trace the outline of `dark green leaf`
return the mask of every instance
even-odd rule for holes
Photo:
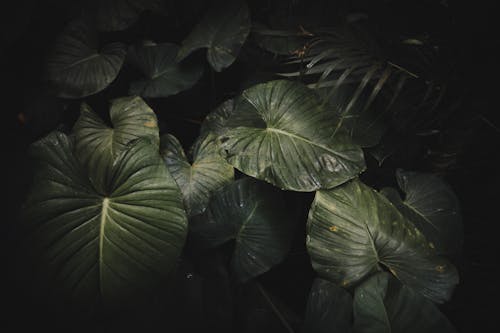
[[[190,227],[195,237],[207,247],[216,247],[234,238],[236,242],[234,251],[231,261],[231,265],[237,279],[242,282],[246,281],[269,270],[273,266],[281,262],[284,258],[289,249],[291,242],[295,225],[294,219],[289,215],[281,191],[265,183],[249,178],[244,178],[230,184],[220,191],[214,194],[204,216],[199,216],[191,222]]]
[[[357,180],[354,180],[336,188],[317,192],[310,211],[307,229],[307,246],[314,268],[321,276],[343,286],[355,285],[365,277],[384,267],[388,269],[401,281],[427,297],[437,302],[442,302],[449,299],[454,287],[458,282],[458,275],[455,267],[444,258],[437,256],[422,233],[395,208],[384,196]]]
[[[346,333],[351,332],[352,318],[352,297],[346,290],[326,280],[316,278],[313,283],[308,299],[305,317],[302,332],[307,333],[328,333],[334,330],[339,332]]]
[[[400,211],[403,215],[413,223],[426,237],[439,254],[446,255],[451,255],[456,254],[460,251],[463,241],[463,228],[458,199],[450,187],[440,178],[434,175],[409,171],[405,171],[398,169],[396,173],[396,177],[400,188],[405,194],[405,198],[403,202],[398,192],[394,189],[388,188],[381,191]]]
[[[54,132],[33,145],[32,152],[37,164],[35,181],[23,211],[23,220],[29,231],[30,246],[37,257],[40,275],[46,277],[51,286],[75,302],[85,304],[99,300],[110,306],[119,306],[123,302],[163,288],[176,267],[176,261],[182,249],[187,229],[187,219],[182,206],[181,195],[175,182],[164,165],[154,144],[145,139],[135,141],[115,159],[112,167],[107,168],[111,182],[104,188],[106,195],[95,189],[85,168],[74,155],[73,143],[65,134]],[[106,154],[99,151],[95,154]]]
[[[103,191],[103,187],[106,187],[109,180],[105,177],[109,176],[108,169],[112,167],[114,159],[126,149],[129,142],[135,139],[142,137],[148,138],[152,145],[158,149],[159,143],[159,138],[157,121],[156,116],[152,109],[139,97],[123,97],[111,101],[110,112],[110,116],[112,127],[110,127],[94,112],[90,108],[86,103],[82,104],[80,116],[74,127],[74,133],[76,137],[76,151],[79,158],[88,170],[94,185],[99,190]]]
[[[234,110],[234,99],[229,99],[221,104],[206,116],[201,126],[200,133],[204,135],[210,132],[218,136],[222,135],[225,129],[225,126],[227,121]]]
[[[185,206],[189,216],[202,213],[206,208],[212,194],[232,181],[234,177],[234,169],[222,157],[220,153],[220,149],[215,143],[215,139],[212,135],[202,136],[200,140],[195,143],[193,154],[193,161],[191,165],[188,160],[179,141],[173,135],[168,134],[161,136],[161,145],[160,152],[164,160],[167,167],[179,186],[183,195]]]
[[[321,188],[332,188],[356,176],[365,169],[363,152],[360,147],[352,143],[347,134],[342,131],[335,132],[336,119],[333,113],[323,110],[315,93],[299,83],[281,80],[257,85],[244,91],[226,125],[226,129],[221,139],[228,161],[236,168],[248,175],[268,182],[283,189],[298,191],[311,191]]]
[[[355,289],[354,304],[354,332],[359,333],[369,332],[372,333],[383,333],[387,332],[398,333],[421,333],[419,332],[438,333],[455,332],[455,330],[448,320],[433,303],[407,286],[402,284],[388,273],[380,272]]]
[[[183,42],[178,54],[177,59],[181,60],[185,58],[194,51],[201,48],[207,48],[207,60],[215,71],[219,72],[228,67],[234,62],[238,54],[250,31],[251,24],[249,11],[245,2],[241,0],[227,2],[222,2],[219,7],[212,8],[196,26]]]
[[[196,64],[178,64],[176,60],[176,56],[179,49],[177,45],[169,43],[156,44],[154,43],[150,43],[139,46],[135,46],[130,49],[129,54],[129,58],[132,63],[140,69],[145,78],[131,83],[129,93],[133,95],[139,95],[145,97],[166,97],[173,95],[190,88],[198,81],[203,72],[203,67]]]
[[[76,21],[71,23],[57,40],[52,55],[48,58],[47,69],[47,79],[54,90],[57,96],[65,98],[79,98],[88,96],[94,94],[103,90],[115,79],[119,72],[124,61],[126,53],[126,46],[121,43],[110,43],[99,49],[98,46],[97,33],[90,28],[82,21]]]

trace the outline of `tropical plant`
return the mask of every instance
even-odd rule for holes
[[[414,139],[432,132],[453,112],[446,89],[448,76],[434,70],[439,55],[433,43],[422,38],[373,29],[374,22],[363,16],[338,13],[338,18],[322,22],[319,12],[312,12],[317,22],[308,19],[299,2],[177,2],[123,0],[97,2],[83,6],[54,40],[46,64],[44,96],[52,96],[68,115],[79,111],[78,119],[58,118],[61,125],[37,139],[30,148],[34,177],[20,214],[16,237],[18,243],[17,272],[32,283],[28,292],[47,309],[68,317],[67,325],[77,322],[118,330],[156,325],[184,332],[205,328],[230,332],[280,331],[297,332],[452,332],[456,330],[439,308],[451,298],[460,276],[453,262],[460,255],[463,233],[458,199],[444,179],[426,170],[407,170],[409,165],[390,165],[391,177],[380,180],[377,172],[389,157],[401,162],[401,148],[410,147]],[[149,20],[164,22],[164,27],[178,30],[177,38],[150,29]],[[197,3],[196,22],[186,16]],[[287,285],[279,292],[272,289],[273,283]],[[303,281],[294,285],[294,274]]]

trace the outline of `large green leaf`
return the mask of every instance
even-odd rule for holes
[[[79,98],[88,96],[96,93],[104,89],[115,79],[119,72],[124,61],[126,53],[126,46],[121,43],[111,43],[104,46],[100,49],[98,44],[97,33],[82,21],[76,21],[71,23],[57,40],[52,53],[47,62],[47,79],[52,88],[59,97],[68,98]]]
[[[354,310],[354,332],[359,333],[369,332],[372,333],[383,333],[387,332],[398,333],[421,333],[419,332],[438,333],[455,332],[455,330],[448,320],[433,303],[407,286],[404,285],[387,273],[381,272],[372,277],[355,289],[355,293],[353,306]]]
[[[157,120],[154,111],[139,97],[131,97],[119,98],[111,101],[110,110],[111,128],[85,103],[82,104],[80,116],[75,125],[73,130],[76,137],[76,148],[77,156],[88,169],[91,178],[97,188],[102,191],[101,184],[107,186],[108,169],[112,167],[114,159],[125,149],[130,141],[142,137],[148,138],[158,149],[159,143],[159,138]]]
[[[265,272],[283,260],[290,247],[295,225],[293,217],[289,216],[281,190],[250,178],[243,178],[228,185],[220,191],[214,194],[205,213],[191,221],[190,229],[197,240],[206,247],[215,247],[235,238],[235,247],[231,261],[231,265],[237,279],[242,282]]]
[[[363,152],[359,146],[353,144],[347,134],[341,131],[335,132],[336,117],[322,108],[315,93],[299,83],[281,80],[256,85],[244,91],[233,112],[226,124],[227,128],[221,138],[222,146],[226,153],[228,161],[235,167],[248,175],[268,182],[283,189],[298,191],[311,191],[321,188],[332,188],[356,176],[365,168]]]
[[[235,61],[238,54],[250,31],[251,26],[250,15],[246,3],[242,0],[237,0],[229,2],[222,2],[216,7],[212,8],[196,26],[183,42],[177,57],[180,61],[185,58],[194,51],[201,48],[207,48],[207,59],[213,69],[219,72],[228,67]]]
[[[190,88],[198,81],[203,72],[203,66],[196,64],[181,64],[177,63],[176,58],[179,48],[177,45],[169,43],[156,44],[151,42],[139,46],[135,46],[131,48],[128,55],[130,62],[139,68],[145,77],[138,81],[132,82],[129,91],[130,95],[139,95],[145,97],[166,97],[173,95]]]
[[[170,277],[183,246],[187,229],[187,220],[178,187],[161,160],[156,146],[146,139],[138,139],[119,155],[108,170],[111,182],[105,186],[100,184],[106,195],[97,190],[89,179],[88,171],[75,156],[72,140],[62,133],[54,132],[33,145],[32,152],[37,163],[35,179],[31,192],[23,209],[23,220],[29,231],[29,245],[37,257],[39,272],[57,292],[64,294],[74,302],[86,304],[99,300],[111,306],[117,306],[124,301],[130,302],[146,293],[159,290]],[[98,156],[107,152],[95,151]]]
[[[450,187],[440,178],[434,175],[409,171],[404,171],[398,168],[396,175],[398,185],[405,194],[405,198],[403,202],[397,190],[390,188],[386,188],[381,191],[400,211],[404,216],[414,223],[414,224],[426,237],[436,249],[438,253],[445,255],[457,254],[460,250],[463,242],[463,228],[461,219],[458,199]]]
[[[344,289],[327,280],[316,278],[313,283],[308,299],[302,332],[307,333],[328,333],[334,331],[345,333],[351,332],[352,318],[352,296]]]
[[[323,277],[344,286],[354,285],[370,274],[385,267],[391,271],[402,282],[436,302],[442,302],[449,299],[454,287],[458,282],[458,275],[454,266],[445,259],[437,255],[422,233],[395,208],[385,197],[358,180],[354,180],[336,188],[317,192],[310,210],[307,228],[307,247],[315,270]]]
[[[185,206],[189,216],[202,213],[206,208],[212,194],[232,181],[234,177],[234,169],[222,158],[219,147],[214,142],[215,138],[211,135],[203,136],[195,144],[193,151],[193,163],[189,162],[180,143],[173,135],[166,134],[161,137],[161,143],[160,152],[164,160],[167,167],[179,186],[183,195]]]

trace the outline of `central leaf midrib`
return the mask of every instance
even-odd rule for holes
[[[423,219],[438,231],[440,231],[440,229],[429,220],[431,219],[429,219],[414,207],[406,201],[402,201],[403,204],[408,208],[419,216]]]
[[[99,286],[102,296],[104,291],[102,289],[103,283],[103,267],[104,263],[103,258],[103,253],[104,237],[105,227],[107,219],[109,207],[109,198],[104,196],[102,204],[100,223],[99,240],[99,258],[98,256],[99,263],[99,282],[100,280]]]
[[[80,64],[91,60],[100,56],[100,54],[98,53],[94,53],[86,57],[79,59],[64,67],[62,70],[67,70],[72,68]]]
[[[265,130],[272,133],[275,133],[290,137],[307,143],[314,146],[319,147],[332,153],[336,155],[337,155],[337,152],[333,150],[329,147],[310,140],[304,137],[291,133],[275,128],[271,127],[267,127]]]

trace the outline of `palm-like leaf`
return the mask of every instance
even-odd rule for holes
[[[390,60],[388,56],[382,53],[371,37],[365,36],[358,30],[351,27],[327,29],[315,33],[300,52],[296,52],[293,58],[286,63],[290,65],[303,65],[297,70],[280,74],[287,77],[301,77],[309,83],[309,87],[316,89],[321,93],[325,103],[329,103],[342,119],[339,125],[348,129],[359,145],[367,147],[377,144],[386,127],[380,125],[388,121],[382,121],[385,117],[392,116],[400,110],[405,110],[397,118],[401,128],[406,126],[416,113],[422,113],[422,109],[433,111],[442,99],[444,92],[436,83],[420,81],[420,74],[428,64],[428,58],[413,61],[421,65],[417,74]],[[413,81],[418,81],[417,90],[413,89]],[[359,133],[369,134],[359,137]]]

